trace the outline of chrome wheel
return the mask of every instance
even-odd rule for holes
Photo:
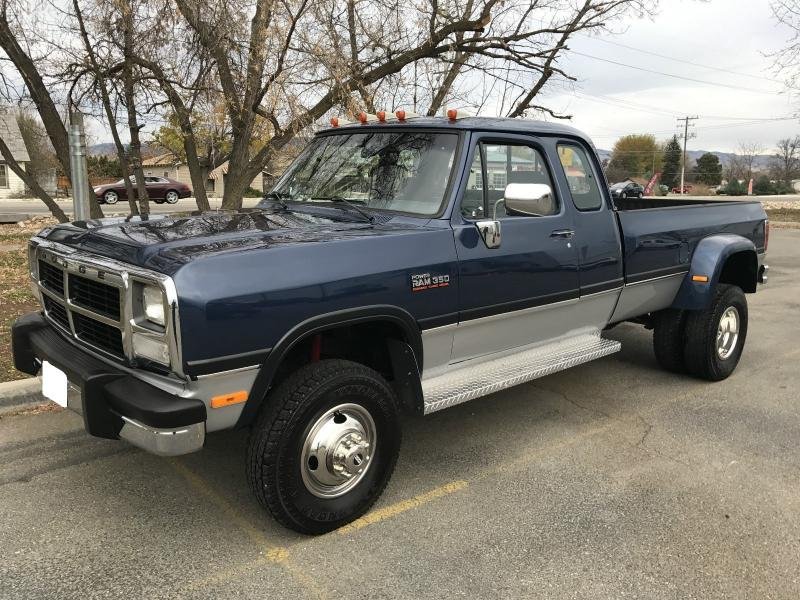
[[[368,471],[377,441],[375,423],[369,412],[360,405],[349,403],[339,405],[329,410],[319,417],[309,430],[302,448],[301,471],[303,482],[308,491],[320,498],[333,498],[343,495],[356,486]]]
[[[117,203],[119,198],[117,193],[112,191],[108,191],[104,196],[104,199],[107,204],[115,204]]]
[[[169,191],[165,196],[166,202],[170,204],[174,204],[178,202],[179,198],[179,196],[177,192],[173,191]]]
[[[724,360],[730,357],[736,348],[739,335],[739,326],[740,320],[738,311],[735,307],[731,306],[724,311],[719,322],[716,340],[717,353],[720,359]]]

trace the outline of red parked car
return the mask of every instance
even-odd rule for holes
[[[671,190],[672,193],[679,194],[688,194],[692,192],[693,186],[689,184],[685,184],[683,187],[683,191],[682,192],[680,186],[673,187]]]
[[[145,185],[150,199],[156,203],[176,204],[179,199],[192,196],[192,190],[188,185],[165,177],[145,176]],[[126,200],[127,196],[124,178],[117,182],[94,187],[93,191],[99,203],[115,204],[120,200]],[[131,182],[135,185],[135,180],[131,176]]]

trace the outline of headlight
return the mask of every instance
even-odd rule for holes
[[[99,194],[101,192],[101,188],[97,187],[96,186],[93,190],[95,194]]]
[[[142,289],[142,301],[145,317],[150,321],[161,326],[165,326],[165,322],[164,299],[163,294],[160,289],[146,284]]]

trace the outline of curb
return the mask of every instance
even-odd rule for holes
[[[0,408],[13,407],[35,403],[40,404],[45,401],[41,393],[41,377],[35,377],[14,381],[0,383]]]

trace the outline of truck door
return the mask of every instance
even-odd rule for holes
[[[571,329],[569,307],[577,303],[579,298],[578,257],[573,241],[574,231],[572,215],[554,176],[556,167],[539,139],[529,136],[480,133],[473,135],[470,143],[471,167],[461,180],[460,200],[453,212],[452,221],[459,263],[459,322],[454,335],[452,361],[456,362],[534,343],[562,335]],[[535,210],[536,216],[516,212],[507,208],[504,201],[507,185],[516,183],[537,184],[526,189],[550,190],[550,195],[543,194]]]
[[[562,188],[566,188],[565,202],[570,202],[574,211],[573,221],[577,232],[572,243],[578,254],[581,309],[577,316],[586,326],[602,329],[609,321],[619,296],[624,281],[622,251],[620,232],[610,202],[605,180],[596,161],[594,152],[582,144],[572,140],[552,140],[559,159],[557,178],[561,179]]]

